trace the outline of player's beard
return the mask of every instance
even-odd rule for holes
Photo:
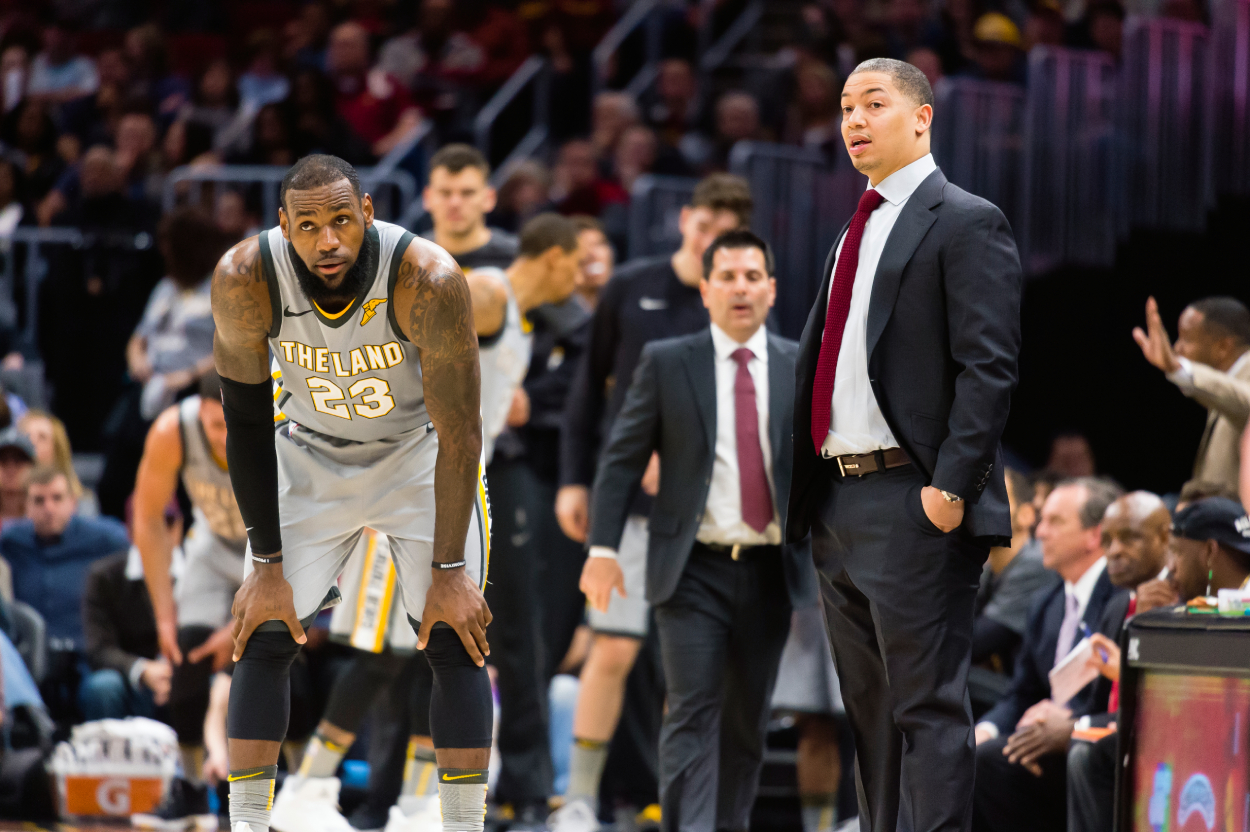
[[[322,309],[331,308],[340,308],[359,296],[374,279],[376,272],[378,253],[373,235],[366,233],[356,260],[347,271],[338,287],[332,290],[326,286],[324,279],[312,271],[299,256],[291,243],[287,243],[289,256],[300,287],[304,295]]]

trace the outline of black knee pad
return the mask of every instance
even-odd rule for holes
[[[431,631],[424,653],[432,671],[433,683],[429,710],[431,735],[436,748],[487,748],[491,745],[493,721],[493,703],[489,678],[486,668],[477,666],[470,657],[455,631],[449,627],[436,625]]]
[[[323,718],[335,726],[355,734],[369,709],[379,694],[387,688],[399,675],[405,664],[405,657],[390,652],[376,653],[358,651],[349,666],[342,671],[335,680]]]
[[[231,688],[228,715],[228,737],[232,739],[281,742],[285,739],[290,713],[290,668],[301,647],[293,638],[286,624],[280,621],[268,621],[259,626],[248,642],[243,655],[236,665]]]

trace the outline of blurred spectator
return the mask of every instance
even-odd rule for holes
[[[977,19],[973,32],[973,51],[974,65],[965,71],[966,75],[987,80],[1023,84],[1025,66],[1022,48],[1024,43],[1017,25],[1006,15],[996,12],[988,12]]]
[[[118,122],[114,141],[116,162],[128,197],[136,203],[160,204],[162,180],[161,158],[157,148],[157,127],[151,115],[145,110],[133,110],[124,114]]]
[[[1236,501],[1214,496],[1198,502],[1177,513],[1173,526],[1168,562],[1169,578],[1182,602],[1198,597],[1216,595],[1218,590],[1244,588],[1250,579],[1250,543],[1244,534],[1245,510]]]
[[[161,143],[162,170],[166,173],[181,165],[212,163],[217,161],[217,157],[213,152],[213,132],[211,127],[203,122],[190,120],[186,118],[178,118],[169,126]]]
[[[287,111],[282,105],[273,103],[262,106],[253,122],[251,140],[247,152],[233,160],[240,163],[274,165],[290,167],[298,158],[294,149],[291,126],[287,117]]]
[[[127,167],[119,163],[119,154],[105,146],[95,146],[86,151],[79,165],[67,172],[39,205],[38,214],[41,225],[70,225],[85,230],[120,229],[135,230],[148,225],[149,214],[144,204],[132,198],[129,192],[142,191],[139,183],[127,190],[125,178],[129,171],[139,172],[145,167],[148,154],[126,156]],[[127,139],[129,154],[143,149],[149,136],[140,117],[133,122],[134,132]]]
[[[1088,439],[1082,434],[1075,432],[1066,432],[1056,435],[1052,441],[1049,455],[1045,468],[1062,478],[1094,476],[1096,470],[1095,458]]]
[[[9,236],[26,214],[23,204],[23,178],[19,169],[11,158],[0,156],[0,238]]]
[[[1121,622],[1104,622],[1104,613],[1112,603],[1123,603],[1125,590],[1115,588],[1107,574],[1101,522],[1107,508],[1122,492],[1106,480],[1083,478],[1062,482],[1047,498],[1037,532],[1046,566],[1058,572],[1064,583],[1040,594],[1031,607],[1028,626],[1008,694],[976,724],[976,783],[972,824],[973,832],[993,832],[1004,829],[1032,832],[1065,828],[1066,806],[1063,796],[1066,779],[1066,754],[1052,752],[1065,751],[1076,717],[1105,713],[1111,685],[1092,682],[1068,702],[1052,702],[1048,674],[1084,636],[1106,625],[1114,629],[1104,634],[1117,638]]]
[[[670,147],[677,148],[685,136],[696,127],[698,115],[696,109],[698,91],[696,75],[689,61],[678,58],[672,58],[660,62],[655,86],[656,100],[648,109],[646,115],[647,122],[656,129],[662,143]]]
[[[1123,43],[1123,26],[1126,15],[1123,7],[1114,0],[1102,0],[1091,5],[1086,15],[1086,25],[1091,46],[1108,53],[1118,61],[1121,55]]]
[[[605,91],[596,95],[593,102],[590,140],[597,157],[603,165],[610,165],[615,157],[618,144],[627,129],[639,122],[640,118],[637,103],[629,93],[617,91]]]
[[[212,132],[214,147],[219,147],[223,138],[239,116],[239,91],[230,63],[223,57],[209,63],[201,74],[189,104],[181,110],[181,117],[193,123],[202,124]]]
[[[749,92],[731,91],[723,94],[717,101],[715,111],[715,133],[710,140],[701,134],[689,133],[680,144],[680,150],[689,163],[702,172],[727,170],[731,149],[738,141],[766,140],[767,136],[761,127],[759,103]]]
[[[58,181],[65,169],[65,163],[56,152],[57,137],[54,123],[44,103],[27,99],[6,115],[0,128],[5,145],[19,153],[22,160],[22,174],[26,184],[25,198],[28,209],[38,205]]]
[[[290,92],[290,81],[280,71],[280,56],[277,40],[272,30],[262,29],[251,33],[248,39],[249,58],[246,70],[238,77],[237,88],[240,102],[245,110],[255,111],[266,105],[284,100]]]
[[[543,53],[550,63],[551,100],[562,102],[562,106],[554,108],[550,114],[550,130],[552,137],[560,141],[592,130],[591,109],[591,90],[595,73],[590,52],[577,50],[570,46],[570,32],[553,22],[543,29],[539,41]],[[637,105],[633,121],[637,120]]]
[[[109,48],[101,51],[96,59],[96,70],[99,80],[98,87],[92,94],[65,103],[61,109],[61,119],[64,129],[77,138],[82,146],[110,142],[130,93],[132,74],[125,55],[121,49]]]
[[[109,555],[92,565],[87,575],[83,599],[84,652],[91,671],[84,681],[81,697],[84,718],[88,720],[134,716],[155,717],[156,708],[168,704],[173,668],[164,657],[159,656],[156,625],[137,552],[132,550]]]
[[[815,61],[807,61],[800,65],[795,73],[796,91],[786,115],[783,141],[811,148],[821,148],[832,142],[840,141],[840,98],[841,86],[837,76],[828,65]]]
[[[498,190],[496,207],[491,216],[491,224],[504,229],[515,232],[528,220],[550,205],[551,172],[540,162],[535,160],[527,160],[516,167]]]
[[[572,219],[578,229],[579,248],[583,256],[580,264],[575,297],[581,300],[587,309],[592,311],[597,304],[599,294],[613,274],[615,255],[601,224],[593,217],[582,215],[575,215]]]
[[[380,70],[370,70],[371,60],[368,32],[358,23],[349,21],[334,28],[331,34],[327,54],[327,72],[335,88],[337,110],[359,137],[369,144],[374,155],[382,156],[415,129],[420,122],[420,115],[407,90],[393,77]]]
[[[14,427],[7,427],[0,431],[0,531],[8,528],[12,523],[25,517],[26,507],[26,478],[34,463],[35,450],[30,440]]]
[[[1054,0],[1045,0],[1034,7],[1026,20],[1023,35],[1025,50],[1029,51],[1036,45],[1063,46],[1065,39],[1065,25],[1062,13]]]
[[[1167,583],[1167,574],[1164,570],[1171,537],[1172,518],[1161,498],[1149,492],[1137,491],[1123,496],[1109,507],[1103,521],[1104,546],[1106,550],[1108,575],[1116,586],[1129,589],[1131,594],[1125,615],[1130,616],[1158,607],[1176,603],[1175,593]],[[1118,704],[1113,698],[1108,709],[1114,712]]]
[[[333,9],[326,0],[315,0],[301,6],[298,16],[288,22],[283,33],[283,55],[288,63],[299,69],[313,69],[319,71],[325,71],[327,44],[333,21]]]
[[[225,191],[218,196],[214,208],[214,221],[227,241],[238,241],[257,233],[260,228],[260,218],[248,203],[243,193],[237,190],[231,189]]]
[[[310,153],[323,152],[339,156],[354,164],[363,164],[372,160],[374,154],[368,142],[356,132],[348,121],[338,113],[336,92],[332,82],[318,70],[302,69],[293,77],[292,94],[287,102],[290,106],[287,128],[293,156],[292,161]],[[261,127],[258,117],[257,130]]]
[[[613,159],[613,167],[618,184],[628,193],[632,192],[634,184],[639,176],[654,171],[659,153],[659,143],[655,132],[649,127],[640,124],[627,127],[617,141]]]
[[[54,22],[44,28],[43,51],[36,55],[31,64],[27,94],[52,102],[61,102],[92,94],[99,87],[99,80],[94,63],[90,58],[75,53],[75,33],[69,25],[59,22]]]
[[[12,567],[15,597],[35,608],[46,621],[50,649],[48,674],[41,688],[52,715],[61,720],[72,715],[81,680],[87,676],[81,602],[87,574],[93,563],[106,556],[130,549],[123,524],[111,518],[89,519],[76,515],[76,502],[64,474],[52,466],[36,466],[27,477],[26,518],[10,524],[0,536],[0,553]]]
[[[864,6],[859,0],[820,0],[802,8],[802,27],[798,36],[814,56],[835,68],[840,76],[846,77],[863,59],[885,55],[887,49],[885,41],[867,19]]]
[[[943,76],[943,69],[940,57],[934,50],[928,47],[920,47],[909,52],[904,60],[920,69],[924,73],[932,88],[936,86]]]
[[[1154,298],[1148,299],[1146,309],[1147,329],[1134,328],[1133,335],[1147,360],[1166,374],[1166,378],[1208,409],[1207,424],[1198,449],[1193,478],[1218,483],[1230,489],[1237,489],[1240,464],[1240,438],[1250,416],[1250,310],[1236,298],[1216,296],[1196,301],[1185,308],[1179,317],[1177,340],[1171,345]]]
[[[929,16],[928,3],[923,0],[890,0],[886,14],[885,26],[886,52],[888,56],[903,59],[910,51],[924,44],[926,25]]]
[[[565,143],[559,150],[553,172],[551,198],[559,211],[567,215],[586,214],[603,218],[603,212],[611,206],[623,206],[628,200],[628,195],[620,185],[602,176],[596,162],[594,147],[589,140],[575,139]]]
[[[33,449],[33,461],[37,464],[56,468],[66,476],[72,494],[77,500],[82,498],[84,489],[74,468],[70,441],[64,423],[53,414],[40,410],[30,410],[18,419],[17,425],[20,431],[30,442]]]
[[[12,111],[23,99],[26,93],[29,79],[29,54],[23,46],[16,44],[6,46],[0,56],[0,76],[2,76],[2,85],[0,92],[2,97],[4,114]]]
[[[1000,696],[1012,674],[1016,652],[1024,637],[1033,595],[1058,580],[1056,574],[1045,567],[1040,542],[1032,538],[1032,530],[1038,516],[1033,503],[1033,486],[1023,474],[1009,467],[1006,472],[1006,486],[1011,513],[1012,537],[1010,546],[993,548],[983,570],[976,601],[977,614],[974,623],[972,661],[1000,675],[1000,680],[994,689]],[[979,691],[994,684],[995,679],[980,679]]]
[[[189,100],[191,90],[186,80],[170,73],[168,66],[168,55],[166,42],[159,26],[154,23],[146,23],[127,32],[124,42],[124,52],[131,70],[131,88],[126,91],[126,97],[143,98],[153,103],[158,118],[167,122]]]

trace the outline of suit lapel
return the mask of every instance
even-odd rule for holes
[[[786,383],[786,373],[783,368],[781,355],[774,343],[774,336],[769,332],[768,339],[769,424],[769,439],[774,467],[782,449],[782,435],[783,425],[779,415],[785,412],[785,398],[793,399],[792,393],[788,394]],[[790,425],[785,425],[784,429],[789,429]]]
[[[704,427],[707,446],[710,453],[714,453],[716,427],[716,388],[713,344],[710,329],[705,329],[701,337],[687,347],[684,364],[694,395],[696,407]]]
[[[940,170],[935,170],[920,185],[908,200],[898,217],[888,237],[878,265],[871,294],[866,329],[866,347],[869,360],[888,321],[898,294],[902,273],[925,235],[937,218],[930,209],[942,201],[942,192],[946,179]]]

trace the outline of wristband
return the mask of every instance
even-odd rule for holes
[[[432,567],[436,569],[445,570],[455,569],[465,566],[467,562],[464,558],[454,562],[432,562]]]
[[[268,555],[262,555],[252,554],[251,557],[254,562],[262,564],[275,564],[282,563],[283,559],[282,554]]]

